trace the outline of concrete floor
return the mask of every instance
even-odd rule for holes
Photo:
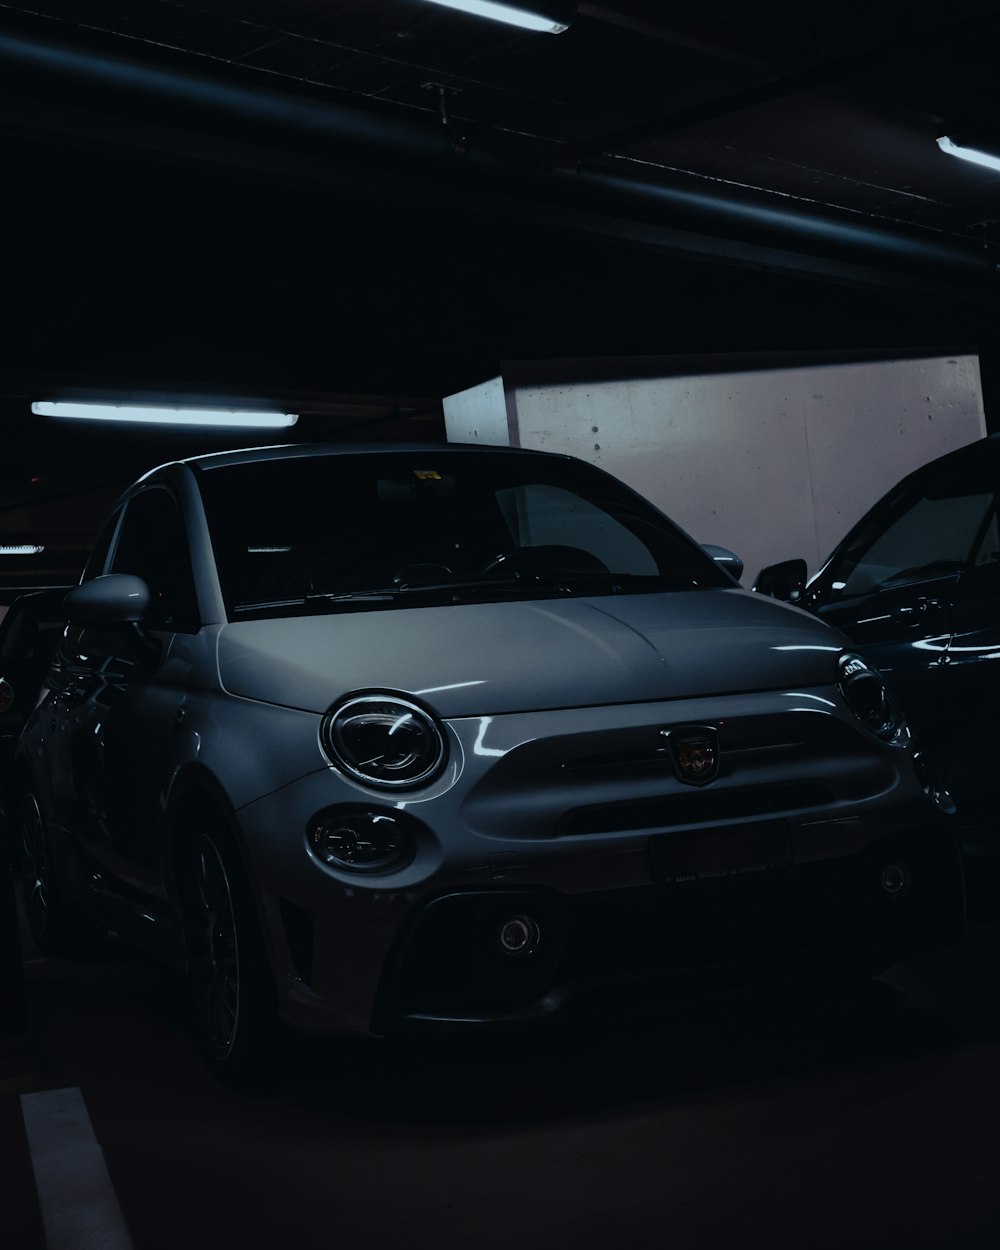
[[[294,1049],[288,1075],[276,1092],[255,1099],[224,1089],[202,1069],[188,1032],[182,985],[113,938],[70,960],[42,959],[27,945],[29,1035],[0,1044],[0,1244],[7,1250],[41,1250],[46,1244],[21,1112],[21,1094],[80,1088],[135,1250],[382,1247],[629,1247],[908,1248],[995,1247],[1000,1244],[1000,963],[994,939],[977,929],[962,946],[893,973],[891,984],[849,1002],[704,1003],[668,1021],[634,1021],[493,1046],[303,1044]],[[65,1244],[99,1250],[124,1244],[88,1231]]]

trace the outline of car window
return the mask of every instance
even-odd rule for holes
[[[918,492],[870,519],[829,571],[833,589],[845,596],[859,595],[947,573],[961,572],[977,564],[996,561],[999,548],[994,492],[984,489],[963,491],[957,483],[946,493]]]
[[[149,586],[152,598],[148,624],[153,628],[190,631],[198,627],[197,601],[186,533],[176,502],[165,488],[151,488],[136,496],[127,504],[109,570],[113,573],[129,573],[141,577]]]
[[[581,462],[514,453],[428,452],[363,453],[230,464],[200,470],[200,482],[222,586],[230,613],[292,609],[296,601],[315,610],[417,606],[444,596],[447,600],[525,598],[548,594],[635,593],[733,584],[703,552],[655,509],[616,480]]]
[[[611,570],[639,575],[654,575],[659,571],[649,548],[623,524],[605,511],[577,494],[562,487],[536,483],[497,491],[497,500],[513,540],[518,547],[558,545],[579,547],[592,554]]]
[[[981,568],[1000,564],[1000,524],[998,520],[997,512],[993,510],[988,517],[973,562],[976,568]]]
[[[87,581],[103,573],[121,515],[120,507],[112,515],[102,529],[92,549],[84,569],[81,581]]]

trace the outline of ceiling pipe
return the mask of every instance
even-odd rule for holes
[[[458,145],[445,127],[351,107],[336,102],[232,81],[226,82],[167,67],[144,64],[99,50],[86,50],[0,32],[0,66],[5,95],[103,109],[134,123],[145,108],[147,123],[209,134],[246,144],[305,147],[316,158],[379,170],[403,170],[426,181],[439,196],[443,180],[453,208],[464,191],[479,210],[491,203],[507,215],[538,219],[537,202],[546,204],[550,220],[557,222],[559,212],[604,215],[619,219],[622,239],[634,237],[636,223],[729,238],[866,265],[916,271],[948,281],[980,283],[996,277],[998,267],[986,251],[963,243],[900,232],[863,219],[802,210],[764,192],[737,194],[730,186],[683,187],[633,173],[637,163],[610,157],[586,166],[564,167],[551,159],[510,144],[488,146],[481,138]],[[20,125],[31,125],[31,111],[19,113]],[[149,133],[149,147],[156,147],[155,133]]]

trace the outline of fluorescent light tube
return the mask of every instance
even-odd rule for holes
[[[32,402],[31,412],[37,415],[61,418],[148,424],[253,428],[286,428],[296,425],[298,414],[258,411],[245,411],[195,408],[174,408],[163,406],[142,406],[71,402]]]
[[[568,23],[558,21],[552,17],[539,12],[489,0],[432,0],[433,3],[475,15],[517,26],[533,31],[556,34],[564,32],[568,27]]]
[[[1000,155],[993,155],[976,149],[958,145],[949,136],[942,136],[937,139],[937,143],[940,149],[947,154],[996,171],[1000,171]]]
[[[25,556],[41,554],[45,550],[44,546],[31,544],[16,544],[12,545],[0,545],[0,556]]]

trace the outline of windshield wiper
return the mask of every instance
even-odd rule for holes
[[[570,595],[590,592],[615,595],[646,591],[653,592],[694,588],[696,584],[691,578],[668,579],[658,574],[622,574],[595,572],[554,572],[521,574],[500,578],[486,576],[478,579],[406,585],[399,588],[399,593],[405,597],[417,596],[424,592],[434,594],[453,594],[458,597],[471,595],[512,594],[524,597],[535,595]]]
[[[311,593],[304,596],[269,600],[240,602],[234,606],[234,612],[253,612],[274,609],[289,609],[297,607],[304,607],[314,604],[332,602],[377,601],[391,601],[399,595],[398,587],[384,589],[357,591],[342,593]]]
[[[376,588],[343,592],[311,592],[304,597],[303,602],[307,604],[325,602],[343,602],[393,600],[401,593],[399,588]]]
[[[670,579],[658,574],[641,574],[602,572],[555,571],[551,573],[540,573],[518,578],[521,587],[562,588],[569,592],[590,589],[613,594],[647,591],[652,592],[693,588],[696,582],[689,578]]]
[[[402,600],[414,601],[424,597],[462,602],[472,598],[549,597],[587,593],[618,594],[647,591],[652,592],[692,588],[696,584],[689,579],[670,580],[658,575],[599,573],[554,573],[540,574],[407,584],[400,586],[361,589],[343,592],[315,592],[291,598],[239,603],[235,612],[250,612],[343,605],[390,603]]]

